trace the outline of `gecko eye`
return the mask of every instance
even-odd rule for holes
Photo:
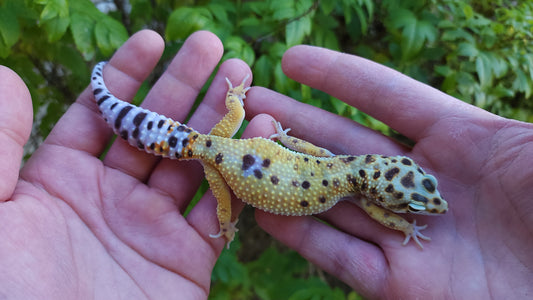
[[[426,209],[426,207],[425,206],[414,203],[409,203],[408,208],[409,212],[417,213],[421,211],[425,211]]]

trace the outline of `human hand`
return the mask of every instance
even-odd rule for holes
[[[31,128],[31,99],[22,81],[7,68],[0,68],[0,105],[3,113],[0,117],[0,139],[4,149],[1,153],[0,218],[0,277],[2,297],[17,299],[63,299],[96,298],[113,299],[164,298],[202,299],[208,296],[212,269],[224,245],[223,239],[212,239],[207,236],[217,232],[216,203],[211,194],[205,195],[185,218],[182,214],[203,178],[201,165],[193,162],[162,160],[137,150],[118,138],[111,146],[102,162],[99,158],[113,135],[98,112],[90,89],[86,89],[60,120],[41,147],[34,153],[18,175],[23,146]],[[223,51],[221,42],[212,33],[198,32],[190,37],[144,101],[143,106],[181,121],[186,117],[198,93],[221,58]],[[110,90],[121,99],[131,99],[144,79],[149,75],[163,51],[164,44],[158,35],[148,30],[136,34],[118,50],[104,70],[104,77]],[[239,83],[251,70],[240,60],[229,60],[221,65],[204,100],[188,123],[201,132],[207,132],[225,113],[224,100],[227,87],[224,77]]]
[[[256,211],[256,218],[259,224],[272,235],[323,269],[342,280],[368,298],[456,298],[461,299],[484,298],[517,298],[532,294],[533,269],[533,169],[530,165],[533,158],[533,125],[502,118],[460,101],[388,68],[358,57],[309,46],[297,46],[287,51],[282,62],[283,70],[289,77],[330,94],[374,117],[416,142],[414,148],[408,148],[378,133],[349,120],[299,102],[264,88],[254,87],[249,91],[245,108],[249,116],[256,116],[248,127],[250,134],[268,136],[273,133],[270,117],[261,113],[271,114],[286,128],[292,128],[291,134],[339,154],[376,154],[410,156],[438,180],[441,194],[449,204],[449,212],[443,216],[429,216],[413,215],[419,225],[429,224],[424,233],[432,238],[421,251],[414,243],[402,247],[403,236],[374,222],[354,204],[345,200],[318,217],[336,227],[334,228],[309,217],[283,217]]]

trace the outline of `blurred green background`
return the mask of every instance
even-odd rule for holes
[[[58,119],[88,84],[90,71],[95,62],[107,59],[134,32],[148,28],[158,32],[166,39],[166,48],[160,63],[138,92],[135,101],[139,103],[190,34],[198,30],[211,30],[224,42],[225,58],[241,58],[252,67],[255,85],[265,86],[304,102],[344,116],[389,135],[399,137],[384,124],[330,96],[288,79],[281,70],[281,57],[288,48],[297,44],[305,43],[359,55],[388,66],[460,99],[504,117],[533,122],[533,1],[466,1],[334,0],[206,1],[128,0],[103,1],[75,0],[0,0],[0,63],[14,69],[27,84],[32,95],[35,119],[31,138],[25,150],[27,158],[47,135]],[[358,294],[270,238],[254,224],[252,210],[247,208],[241,217],[240,234],[230,250],[224,251],[212,275],[211,299],[359,299]],[[195,200],[208,188],[204,182]]]

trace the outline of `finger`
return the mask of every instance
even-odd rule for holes
[[[403,153],[407,149],[380,133],[360,125],[351,120],[328,112],[316,107],[296,101],[288,97],[261,87],[253,87],[248,93],[246,104],[247,118],[263,113],[271,115],[286,128],[291,128],[290,135],[301,138],[318,146],[326,148],[336,154],[358,154],[377,153],[387,155],[395,155]]]
[[[218,63],[223,53],[223,47],[219,39],[212,33],[201,31],[193,34],[188,38],[176,56],[151,90],[141,106],[150,110],[164,115],[177,121],[183,121],[188,114],[201,88],[205,83]],[[142,181],[146,180],[159,159],[152,155],[140,151],[123,140],[117,140],[112,146],[106,156],[104,163],[109,166],[120,170]]]
[[[2,151],[0,151],[0,202],[8,200],[13,192],[18,178],[21,161],[23,153],[23,146],[27,141],[31,130],[32,120],[32,106],[31,97],[27,88],[24,83],[16,73],[6,67],[0,66],[0,110],[2,114],[0,117],[0,143],[2,146]]]
[[[482,114],[486,113],[420,82],[384,66],[353,55],[343,54],[335,51],[309,46],[297,46],[288,50],[283,57],[282,66],[285,73],[293,79],[321,90],[338,98],[387,124],[399,132],[416,141],[422,138],[440,119],[453,116],[458,117],[473,113]]]
[[[207,92],[204,98],[187,124],[201,133],[208,133],[211,129],[227,112],[225,105],[225,97],[228,89],[228,85],[225,79],[226,77],[232,82],[234,86],[240,84],[247,74],[251,75],[251,71],[248,65],[240,60],[232,59],[222,63]],[[178,162],[165,159],[158,164],[150,176],[148,183],[149,186],[159,189],[173,196],[180,210],[183,212],[196,191],[203,177],[203,170],[197,162],[181,161]],[[250,75],[245,85],[247,86],[252,81]]]
[[[93,156],[98,156],[103,152],[112,135],[112,131],[103,120],[98,110],[91,90],[87,87],[79,97],[58,122],[43,144],[44,149],[37,152],[46,150],[50,144],[86,152]],[[164,46],[160,36],[156,33],[145,29],[133,35],[115,54],[105,69],[104,76],[108,87],[115,96],[124,99],[132,99],[141,83],[148,75],[157,62],[163,50]]]

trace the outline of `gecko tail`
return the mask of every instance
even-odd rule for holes
[[[105,84],[103,76],[103,68],[108,63],[104,61],[97,64],[92,71],[91,84],[95,100],[104,119],[118,136],[127,141],[131,145],[149,153],[175,159],[179,159],[187,155],[185,149],[192,136],[199,136],[197,132],[191,128],[178,122],[157,113],[141,108],[127,102],[119,99],[110,92]]]

